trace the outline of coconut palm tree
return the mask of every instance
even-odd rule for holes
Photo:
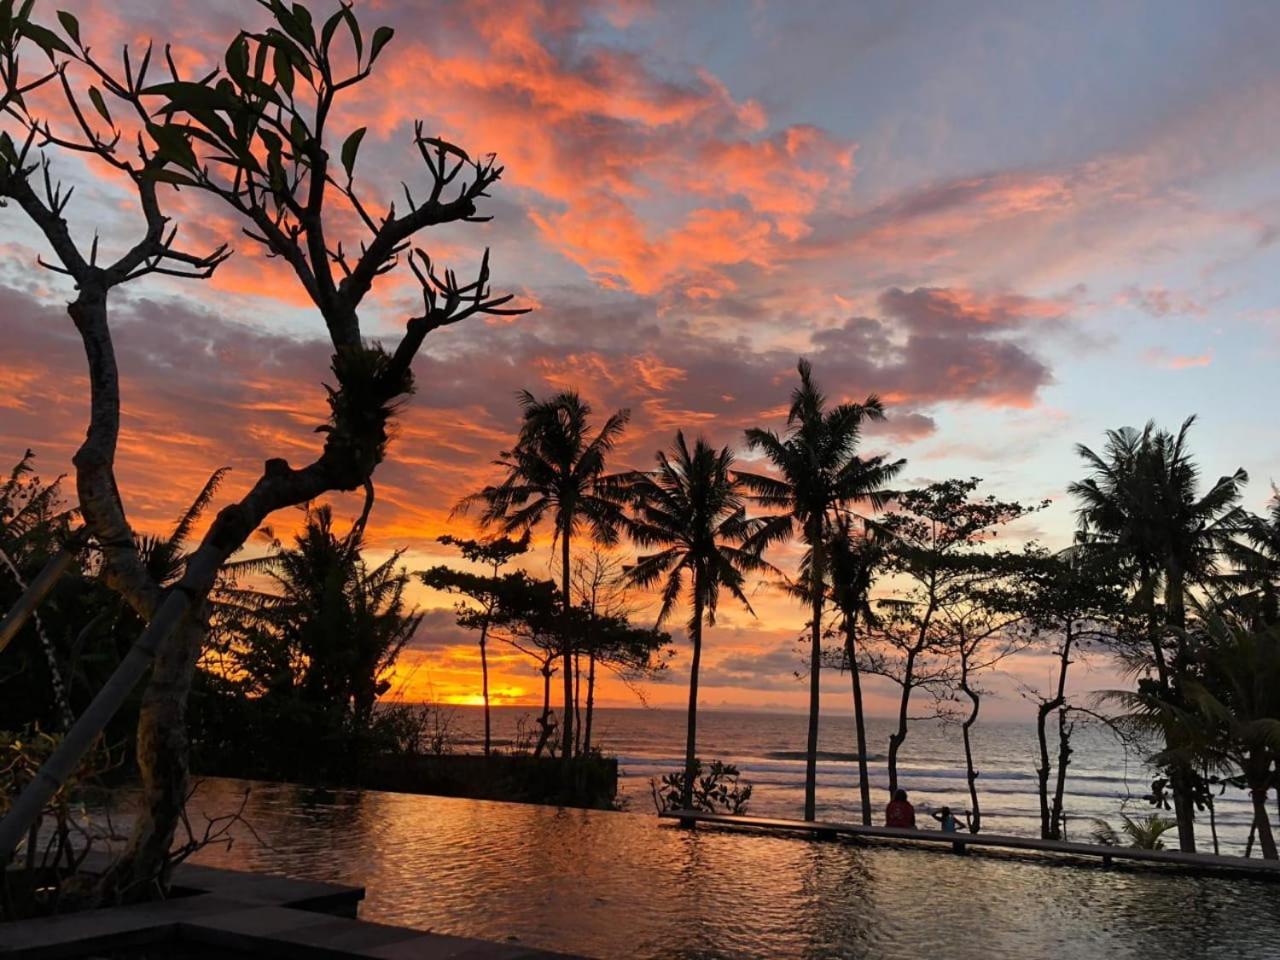
[[[690,809],[698,764],[696,754],[698,686],[704,623],[714,626],[720,590],[725,589],[754,615],[744,591],[745,575],[771,569],[751,541],[760,524],[747,519],[740,483],[732,471],[733,455],[727,447],[718,451],[698,437],[691,452],[682,432],[678,432],[670,453],[658,452],[655,472],[633,476],[629,489],[635,503],[635,518],[627,525],[632,538],[641,548],[657,548],[655,553],[641,555],[627,572],[628,580],[643,587],[662,581],[661,605],[656,622],[662,625],[684,593],[687,573],[691,611],[688,627],[692,648],[682,809]]]
[[[305,525],[287,548],[266,531],[275,549],[266,557],[252,562],[273,581],[268,591],[229,587],[221,595],[222,608],[228,616],[235,615],[245,638],[236,660],[258,696],[295,694],[300,700],[363,728],[369,724],[377,698],[389,689],[388,675],[398,656],[419,625],[422,616],[406,602],[405,591],[411,576],[398,565],[402,554],[397,552],[375,567],[363,560],[361,526],[339,536],[330,506],[324,505],[308,511]]]
[[[573,756],[573,645],[569,634],[572,608],[571,583],[571,540],[583,527],[589,528],[595,540],[604,545],[616,544],[625,516],[618,480],[605,474],[607,459],[629,421],[629,410],[616,411],[595,434],[591,435],[591,407],[574,391],[565,391],[541,401],[525,390],[517,394],[522,409],[522,425],[515,445],[494,462],[507,472],[502,481],[464,499],[458,505],[463,512],[476,502],[483,505],[481,520],[484,525],[497,525],[505,535],[528,529],[550,516],[561,553],[561,594],[565,625],[562,661],[564,691],[563,756],[567,759]]]
[[[1248,475],[1243,468],[1220,478],[1202,495],[1199,490],[1200,472],[1187,447],[1187,436],[1195,420],[1195,416],[1186,419],[1175,436],[1149,422],[1141,432],[1129,427],[1108,431],[1106,447],[1101,455],[1081,444],[1076,449],[1092,470],[1091,476],[1069,485],[1068,491],[1081,502],[1077,513],[1083,541],[1125,555],[1136,568],[1139,599],[1154,616],[1159,588],[1162,584],[1166,625],[1177,632],[1185,626],[1187,591],[1191,584],[1206,582],[1235,535],[1245,528],[1247,516],[1238,506]],[[1169,668],[1161,644],[1154,649],[1158,670]]]
[[[1148,423],[1141,431],[1127,427],[1107,432],[1107,443],[1101,455],[1083,444],[1076,449],[1091,469],[1089,477],[1069,485],[1068,490],[1077,500],[1081,541],[1127,563],[1134,572],[1135,601],[1145,614],[1153,664],[1160,688],[1169,693],[1172,672],[1180,667],[1169,662],[1169,652],[1176,659],[1186,658],[1185,634],[1187,593],[1190,585],[1207,582],[1216,570],[1218,561],[1244,523],[1245,515],[1238,505],[1247,474],[1242,468],[1217,480],[1205,493],[1200,493],[1200,472],[1187,447],[1187,435],[1196,418],[1190,416],[1175,435]],[[1195,850],[1190,770],[1175,765],[1171,773],[1181,850]],[[1181,756],[1174,743],[1168,743],[1169,757]],[[1163,624],[1157,599],[1163,586]]]
[[[827,534],[832,511],[839,506],[865,500],[878,510],[887,498],[883,487],[900,471],[905,461],[888,462],[879,457],[863,459],[856,454],[865,421],[884,419],[882,402],[874,394],[861,403],[842,403],[829,408],[824,394],[813,380],[811,363],[802,358],[798,364],[800,383],[793,391],[784,436],[757,427],[746,431],[747,448],[762,453],[778,476],[739,472],[739,479],[761,506],[786,511],[765,524],[757,535],[771,541],[797,530],[810,553],[805,578],[811,611],[810,695],[806,769],[805,819],[813,819],[816,805],[816,772],[822,620],[825,590]]]
[[[848,511],[837,511],[831,528],[828,558],[831,601],[840,615],[841,629],[844,636],[844,663],[850,671],[858,758],[860,804],[863,824],[870,825],[872,821],[861,675],[858,660],[858,624],[875,624],[875,615],[870,602],[870,589],[885,555],[884,545],[876,535],[876,528],[864,522],[860,529],[855,517]]]
[[[1280,623],[1280,491],[1273,487],[1265,516],[1246,515],[1241,528],[1242,537],[1227,544],[1226,550],[1232,569],[1221,577],[1222,585],[1233,593],[1224,602],[1230,607],[1246,611],[1257,628]]]

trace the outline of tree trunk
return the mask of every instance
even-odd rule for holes
[[[583,734],[583,754],[590,754],[592,747],[592,735],[594,704],[594,695],[596,676],[596,660],[594,653],[590,653],[588,661],[588,672],[587,693],[585,717],[585,728]]]
[[[696,744],[697,740],[697,703],[702,635],[703,597],[702,590],[702,573],[700,569],[695,569],[694,586],[694,612],[695,618],[692,624],[691,637],[693,648],[690,674],[689,701],[687,721],[685,768],[682,786],[681,807],[687,810],[692,808],[693,788],[697,770]]]
[[[1196,852],[1196,843],[1194,824],[1195,812],[1191,794],[1194,773],[1187,764],[1175,762],[1176,766],[1172,769],[1170,779],[1178,831],[1180,849],[1184,852]],[[1185,649],[1185,619],[1184,574],[1177,560],[1170,558],[1166,561],[1165,578],[1165,602],[1168,625],[1175,633],[1175,641],[1180,661]]]
[[[1050,807],[1048,789],[1048,782],[1050,774],[1050,763],[1048,751],[1046,727],[1048,714],[1053,710],[1050,701],[1043,701],[1037,705],[1037,736],[1039,763],[1036,770],[1040,820],[1040,834],[1042,839],[1052,839]]]
[[[202,612],[193,609],[179,626],[175,637],[182,641],[166,645],[158,652],[141,704],[137,734],[137,762],[141,784],[141,799],[130,841],[124,853],[99,882],[99,889],[107,900],[129,903],[148,898],[154,889],[167,889],[170,865],[168,855],[189,794],[189,746],[187,738],[186,708],[197,662],[207,633]]]
[[[1070,739],[1074,725],[1067,722],[1068,708],[1058,707],[1058,736],[1059,748],[1057,764],[1057,775],[1050,821],[1050,839],[1064,839],[1064,801],[1066,777],[1071,755]]]
[[[581,695],[581,674],[580,653],[576,650],[573,655],[574,673],[573,707],[575,726],[575,755],[580,755],[582,750],[581,734],[582,730]]]
[[[966,775],[971,803],[970,832],[977,834],[981,828],[981,814],[979,797],[976,786],[979,773],[974,766],[971,736],[971,731],[978,718],[980,706],[980,697],[968,682],[968,668],[967,663],[962,667],[961,686],[962,691],[970,701],[970,711],[962,726],[962,736],[966,767]]]
[[[1266,804],[1268,790],[1266,786],[1250,789],[1254,813],[1254,820],[1263,859],[1274,860],[1278,859],[1277,848]]]
[[[810,533],[811,559],[810,582],[812,611],[808,733],[807,737],[804,818],[807,822],[816,819],[816,768],[819,726],[821,646],[824,568],[822,519],[820,515]]]
[[[1171,771],[1170,781],[1179,838],[1180,850],[1184,852],[1196,852],[1196,841],[1194,829],[1194,808],[1190,796],[1190,786],[1188,782],[1190,771],[1185,764],[1178,763]]]
[[[487,655],[487,634],[489,625],[488,614],[481,625],[479,644],[482,671],[482,693],[484,717],[484,734],[483,753],[487,758],[491,753],[491,714]]]
[[[860,679],[860,669],[857,661],[856,634],[857,615],[853,612],[845,615],[844,630],[846,641],[846,655],[850,669],[853,699],[858,771],[859,771],[859,792],[862,824],[872,825],[872,818],[863,701]]]
[[[901,686],[901,692],[898,713],[898,728],[890,734],[887,761],[890,797],[894,795],[898,789],[898,780],[897,761],[900,748],[907,736],[909,720],[909,703],[914,680],[914,662],[917,654],[913,651],[908,653]]]
[[[561,532],[562,563],[563,645],[562,661],[564,702],[562,740],[563,758],[568,772],[572,760],[574,748],[574,731],[573,714],[574,694],[573,645],[571,637],[572,618],[571,613],[572,607],[570,573],[570,525],[566,522]]]
[[[1037,775],[1040,812],[1041,837],[1045,839],[1060,839],[1059,822],[1051,811],[1048,793],[1048,782],[1051,770],[1047,741],[1046,726],[1048,715],[1065,704],[1065,686],[1070,659],[1070,653],[1074,637],[1072,620],[1068,618],[1065,623],[1065,635],[1059,653],[1059,671],[1055,694],[1051,699],[1042,701],[1037,707],[1037,732],[1040,764],[1036,771]],[[1059,731],[1059,747],[1061,751],[1062,724],[1060,720]]]
[[[1207,802],[1211,837],[1214,855],[1220,855],[1220,847],[1216,819],[1216,807],[1212,795],[1210,795]]]
[[[549,661],[542,663],[540,670],[543,677],[543,689],[544,693],[542,714],[538,721],[541,728],[540,736],[534,752],[534,758],[540,757],[550,738],[550,700],[551,672]]]

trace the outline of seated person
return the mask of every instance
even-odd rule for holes
[[[895,793],[893,798],[886,808],[885,817],[885,827],[916,828],[914,807],[908,800],[906,790],[898,789]]]

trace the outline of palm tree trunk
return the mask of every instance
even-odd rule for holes
[[[482,670],[482,692],[484,716],[484,737],[483,752],[486,757],[490,756],[491,750],[491,717],[489,683],[487,656],[487,631],[490,624],[487,615],[481,626],[479,645]]]
[[[804,817],[805,821],[813,821],[816,816],[816,766],[818,745],[820,698],[821,636],[821,621],[823,605],[824,558],[821,520],[820,516],[810,533],[811,557],[810,583],[812,607],[808,732],[807,736]]]
[[[572,606],[570,576],[570,523],[566,522],[561,532],[562,562],[563,645],[562,663],[564,702],[562,740],[562,753],[566,766],[566,771],[570,769],[574,746],[574,729],[573,716],[574,694],[573,645],[571,637],[572,619]]]
[[[691,664],[687,724],[685,768],[682,788],[681,807],[687,810],[692,808],[693,787],[697,772],[696,744],[697,740],[697,702],[701,652],[703,607],[702,574],[699,568],[694,575],[694,620],[692,624],[691,637],[693,651]]]
[[[1176,761],[1170,778],[1179,838],[1180,849],[1184,852],[1196,852],[1196,841],[1194,827],[1194,806],[1190,796],[1194,774],[1188,764]],[[1168,625],[1175,633],[1175,642],[1180,658],[1185,646],[1185,613],[1184,574],[1178,562],[1171,558],[1165,563],[1165,603]]]
[[[1264,859],[1274,860],[1278,859],[1277,846],[1272,829],[1266,804],[1268,790],[1266,786],[1251,788],[1251,796],[1254,813],[1254,819],[1261,852]]]
[[[862,824],[870,826],[872,822],[863,702],[860,678],[860,671],[856,656],[856,612],[845,614],[844,629],[846,644],[846,655],[850,669],[853,699],[858,771],[859,769],[859,789]]]

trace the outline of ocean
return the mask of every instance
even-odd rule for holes
[[[798,818],[802,816],[807,718],[801,714],[704,710],[699,712],[699,758],[733,763],[753,789],[749,812],[760,815]],[[1075,728],[1065,802],[1068,839],[1088,841],[1099,817],[1119,828],[1120,813],[1143,817],[1155,809],[1145,798],[1156,775],[1140,753],[1128,752],[1106,727],[1096,723]],[[1037,744],[1034,723],[980,720],[973,733],[984,832],[1037,836],[1040,830],[1036,787]],[[653,708],[598,708],[594,719],[593,743],[620,762],[619,794],[625,809],[646,813],[654,809],[650,781],[683,765],[685,712]],[[920,719],[913,722],[899,757],[899,785],[907,790],[919,816],[944,805],[961,810],[970,808],[959,726]],[[856,743],[852,717],[832,714],[821,718],[817,772],[817,814],[820,819],[855,821],[859,817]],[[1221,852],[1243,854],[1253,813],[1245,793],[1230,788],[1215,800],[1214,814]],[[892,721],[869,717],[867,733],[872,800],[878,823],[888,799],[885,757]],[[458,752],[480,751],[484,718],[480,707],[442,707],[451,722],[452,748]],[[535,714],[527,707],[498,707],[493,710],[494,742],[504,747],[511,743],[522,717],[527,724]],[[1196,825],[1201,850],[1213,850],[1209,814],[1202,812]],[[1056,762],[1056,741],[1050,728],[1050,754]],[[1167,845],[1176,847],[1176,835],[1169,833]]]

